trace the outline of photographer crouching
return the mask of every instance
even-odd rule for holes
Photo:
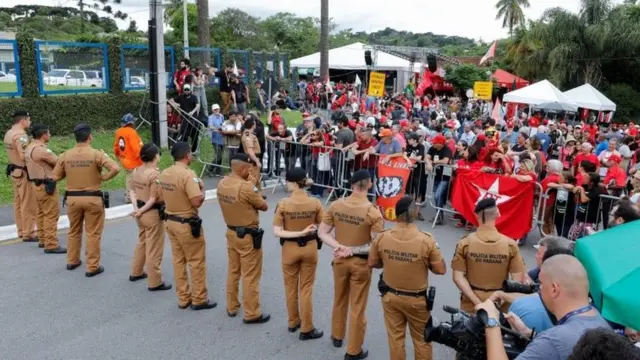
[[[549,258],[542,264],[539,277],[540,283],[540,296],[555,326],[539,334],[533,329],[528,328],[519,317],[510,312],[505,317],[512,329],[532,340],[523,351],[515,358],[519,360],[563,360],[568,358],[579,339],[587,330],[597,328],[609,328],[608,324],[589,302],[589,284],[586,271],[578,259],[570,255],[561,254]],[[486,354],[487,359],[496,360],[509,359],[503,340],[502,329],[498,320],[501,314],[492,300],[490,299],[476,306],[476,311],[485,310],[488,317],[485,323]]]

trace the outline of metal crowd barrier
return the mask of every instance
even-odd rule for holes
[[[564,237],[574,241],[588,234],[588,227],[595,231],[608,228],[609,215],[611,211],[619,202],[623,198],[606,194],[600,195],[598,199],[598,205],[594,219],[593,215],[593,211],[589,205],[593,199],[581,205],[577,198],[577,194],[565,188],[548,188],[544,194],[544,200],[541,212],[539,214],[540,231],[543,236],[556,235]],[[584,208],[583,212],[579,207]],[[553,202],[548,200],[553,198]]]

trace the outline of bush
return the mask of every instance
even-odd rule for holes
[[[627,84],[612,84],[605,93],[616,105],[616,111],[614,117],[614,122],[628,123],[629,121],[633,121],[637,122],[637,117],[640,116],[640,93]]]

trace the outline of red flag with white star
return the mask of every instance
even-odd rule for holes
[[[468,221],[477,226],[478,224],[474,211],[476,204],[483,199],[492,197],[496,200],[500,215],[496,223],[497,228],[500,233],[513,239],[521,239],[530,231],[533,217],[534,195],[535,186],[533,182],[520,182],[514,178],[467,169],[457,169],[452,196],[452,206]]]

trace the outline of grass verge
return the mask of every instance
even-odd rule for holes
[[[96,131],[93,136],[92,146],[97,149],[101,149],[113,159],[115,159],[113,152],[114,131]],[[75,141],[71,135],[67,136],[55,136],[50,139],[49,146],[58,156],[75,145]],[[10,178],[4,176],[0,176],[0,204],[5,205],[13,202],[12,184]],[[122,170],[116,177],[103,184],[103,190],[114,190],[123,189],[125,186],[126,173]],[[288,127],[294,127],[298,125],[302,122],[302,117],[300,113],[296,111],[284,111],[282,115]],[[170,166],[173,162],[169,151],[162,151],[160,164],[160,168],[164,169]],[[148,127],[143,126],[140,130],[140,135],[145,143],[151,141],[151,133]],[[199,176],[203,168],[203,164],[194,159],[191,167]],[[3,150],[0,154],[0,164],[8,164],[7,153]],[[58,191],[62,194],[66,188],[66,181],[61,181],[58,185]],[[203,149],[203,154],[210,153],[210,149]],[[266,124],[266,115],[262,119]]]

